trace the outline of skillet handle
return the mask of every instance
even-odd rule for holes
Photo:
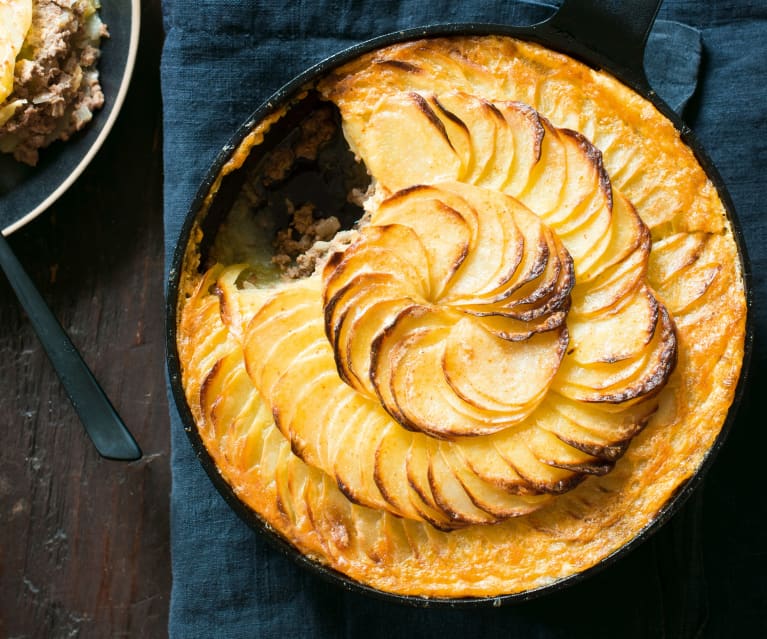
[[[562,35],[566,35],[595,54],[604,61],[616,66],[631,74],[633,80],[648,86],[644,70],[644,52],[647,39],[663,0],[564,0],[559,10],[545,25]]]

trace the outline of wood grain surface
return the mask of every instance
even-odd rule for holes
[[[168,536],[170,487],[168,419],[164,375],[161,114],[159,63],[162,39],[160,1],[143,2],[142,34],[136,70],[124,108],[104,146],[74,186],[45,213],[10,237],[10,244],[142,447],[145,456],[135,464],[101,460],[90,442],[5,278],[0,280],[0,637],[163,637],[166,633],[170,577]]]

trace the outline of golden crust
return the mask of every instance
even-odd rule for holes
[[[333,375],[319,374],[292,406],[272,397],[290,366],[263,346],[270,327],[258,321],[265,308],[293,299],[278,311],[295,314],[297,327],[281,356],[283,360],[307,351],[314,363],[333,356],[329,345],[322,343],[322,282],[318,276],[274,289],[244,288],[238,284],[239,266],[216,266],[192,287],[193,273],[188,273],[177,335],[185,391],[202,439],[220,471],[241,499],[301,552],[365,584],[388,592],[429,597],[488,597],[535,589],[589,568],[634,539],[699,468],[720,431],[733,398],[743,356],[746,307],[737,249],[718,194],[675,128],[652,105],[609,76],[539,46],[506,38],[487,37],[421,41],[397,45],[366,55],[333,73],[318,88],[339,106],[351,145],[366,143],[361,125],[384,96],[404,91],[422,91],[437,95],[457,90],[495,102],[515,100],[531,106],[556,127],[577,130],[601,151],[605,170],[615,188],[631,202],[652,236],[652,247],[645,268],[649,288],[675,321],[677,366],[655,398],[658,406],[644,429],[636,435],[607,475],[592,475],[567,492],[535,505],[536,511],[489,525],[469,525],[447,532],[449,521],[413,517],[385,506],[385,495],[364,506],[349,500],[356,494],[329,471],[332,444],[291,429],[289,412],[308,407],[328,422],[350,415],[367,415],[363,401],[348,397],[355,391],[340,389]],[[339,435],[353,447],[362,445],[347,428]],[[362,485],[373,486],[363,467],[355,477]],[[436,504],[420,503],[418,513],[434,514]],[[248,357],[248,349],[258,348],[260,357]],[[250,330],[263,338],[249,340]],[[262,363],[273,356],[274,366]]]

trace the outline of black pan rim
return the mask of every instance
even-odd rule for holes
[[[569,35],[553,30],[544,22],[528,27],[515,27],[486,23],[457,23],[428,25],[385,34],[349,47],[309,68],[278,90],[244,122],[214,160],[189,207],[175,247],[166,284],[166,342],[169,380],[175,405],[196,455],[215,487],[235,513],[277,550],[313,574],[346,590],[388,601],[419,607],[468,608],[485,608],[525,602],[568,588],[602,571],[646,541],[677,513],[702,481],[729,434],[747,386],[754,334],[752,274],[743,233],[731,199],[721,176],[690,128],[648,85],[642,75],[628,69],[617,68],[602,56],[585,48]],[[209,191],[227,160],[255,125],[290,101],[291,97],[337,67],[375,49],[416,38],[501,35],[535,42],[580,60],[589,66],[609,73],[647,99],[676,127],[717,190],[726,211],[739,254],[746,301],[747,313],[742,367],[733,400],[722,428],[694,474],[682,484],[655,516],[633,539],[589,568],[533,589],[496,596],[464,598],[424,597],[391,593],[372,588],[305,556],[263,521],[257,513],[240,500],[218,470],[199,436],[181,384],[181,368],[176,345],[177,305],[184,259],[197,216]]]

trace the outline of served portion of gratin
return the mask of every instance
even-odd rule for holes
[[[99,18],[99,0],[4,0],[0,5],[0,152],[13,154],[16,160],[31,165],[37,164],[40,150],[55,141],[68,139],[91,121],[94,112],[103,106],[104,97],[99,81],[98,63],[101,39],[107,35],[106,27]]]

